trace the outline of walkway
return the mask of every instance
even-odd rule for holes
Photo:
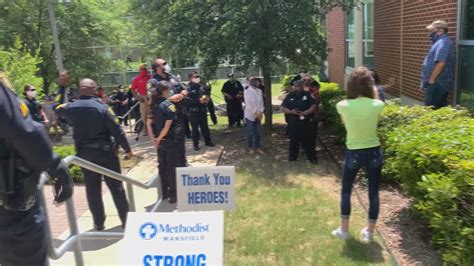
[[[120,251],[120,240],[83,240],[84,259],[86,265],[118,265],[117,259]],[[156,152],[149,142],[148,138],[141,138],[137,143],[131,136],[129,140],[135,154],[141,158],[139,163],[129,171],[126,175],[132,177],[142,182],[146,182],[151,177],[157,174],[156,159]],[[52,193],[48,193],[48,188],[46,188],[49,215],[51,219],[53,236],[57,241],[57,247],[69,234],[67,227],[67,220],[65,211],[65,207],[57,208],[51,205],[52,199]],[[187,141],[187,156],[190,166],[212,166],[216,164],[223,150],[223,146],[218,146],[211,148],[203,147],[198,153],[192,149],[192,143]],[[77,185],[74,197],[74,201],[76,208],[76,214],[81,218],[77,219],[81,233],[92,229],[92,218],[87,206],[87,201],[85,195],[84,187]],[[122,230],[111,195],[106,189],[103,198],[106,210],[107,218],[105,225],[106,231],[113,232],[118,232]],[[150,209],[157,200],[157,191],[154,189],[145,190],[140,188],[134,188],[134,192],[137,212],[143,212]],[[74,265],[73,252],[68,252],[64,257],[56,261],[51,261],[51,265]],[[165,200],[159,210],[167,212],[176,210],[176,204],[169,204]],[[103,188],[107,187],[103,184]]]

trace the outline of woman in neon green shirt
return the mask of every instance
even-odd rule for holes
[[[343,239],[349,238],[349,221],[351,209],[351,203],[350,201],[353,182],[358,172],[361,168],[366,167],[368,175],[369,193],[369,198],[370,204],[369,213],[368,226],[361,231],[362,236],[365,241],[371,241],[379,211],[379,186],[383,161],[383,155],[380,145],[380,141],[377,135],[377,127],[380,115],[385,104],[374,96],[374,82],[371,71],[365,67],[359,67],[352,72],[349,78],[347,92],[347,99],[338,103],[336,107],[344,122],[347,134],[346,143],[347,150],[346,155],[342,182],[341,197],[341,213],[342,221],[341,226],[332,232],[333,235]]]

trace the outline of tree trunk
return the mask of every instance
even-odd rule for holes
[[[271,72],[269,63],[265,64],[267,65],[262,65],[262,72],[264,81],[265,91],[265,129],[270,130],[272,129],[273,118],[272,116],[273,112],[272,97],[272,91]]]

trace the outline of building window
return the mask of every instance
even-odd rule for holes
[[[474,112],[474,76],[471,74],[474,73],[474,0],[463,0],[461,4],[461,11],[459,12],[461,15],[461,25],[458,43],[458,62],[457,97],[457,103],[466,107],[470,110]]]
[[[355,67],[355,63],[354,38],[355,33],[354,14],[354,10],[352,10],[348,12],[346,22],[346,66],[351,67]]]
[[[374,46],[374,5],[373,0],[365,0],[363,6],[361,10],[363,15],[363,28],[356,28],[354,17],[356,11],[352,10],[347,13],[346,20],[346,67],[355,67],[355,57],[356,53],[362,57],[363,64],[373,68]],[[361,32],[362,30],[363,42],[361,46],[362,50],[357,51],[356,49],[357,45],[355,45],[354,39],[356,31]]]

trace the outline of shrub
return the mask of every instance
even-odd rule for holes
[[[340,141],[343,141],[345,137],[345,129],[339,114],[336,109],[336,104],[345,98],[346,92],[340,89],[338,83],[320,83],[321,87],[320,90],[321,104],[322,110],[325,116],[325,123],[331,127],[336,135]]]
[[[58,154],[63,159],[70,155],[75,155],[75,150],[74,145],[68,145],[64,146],[58,146],[54,147],[54,152]],[[83,183],[84,181],[84,177],[80,167],[74,165],[69,167],[70,174],[73,179],[75,183]]]
[[[379,131],[385,150],[384,178],[390,178],[399,181],[406,190],[415,200],[415,208],[427,221],[433,233],[433,241],[442,251],[444,260],[449,263],[462,264],[468,264],[474,262],[474,138],[474,121],[465,110],[446,108],[434,111],[428,108],[419,106],[409,107],[388,103],[382,115]]]

